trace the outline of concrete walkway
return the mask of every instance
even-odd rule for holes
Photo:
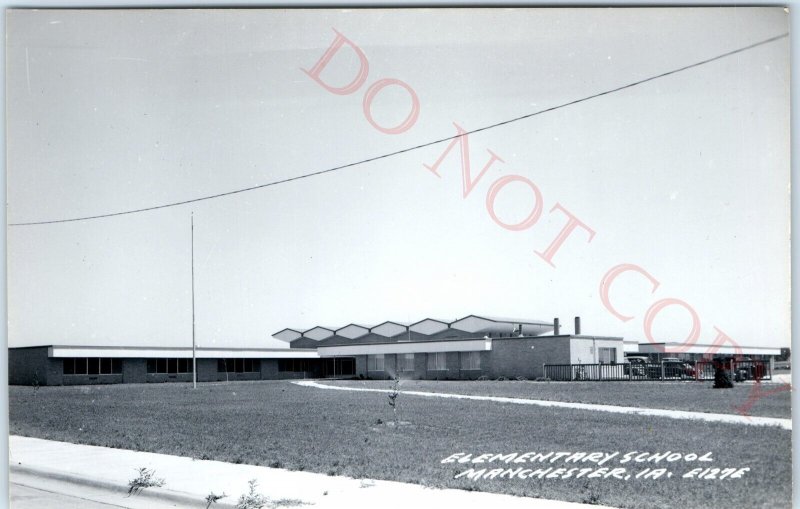
[[[210,507],[214,509],[235,507],[240,495],[248,491],[248,480],[257,479],[259,492],[269,498],[270,503],[264,507],[289,507],[340,508],[379,507],[383,509],[400,509],[436,507],[528,509],[596,509],[604,506],[589,505],[459,490],[446,490],[427,488],[418,485],[387,481],[361,480],[313,473],[204,460],[196,460],[192,458],[67,443],[11,435],[10,440],[10,482],[32,493],[44,491],[84,500],[89,508],[91,502],[126,508],[206,508],[205,497],[211,492],[229,495]],[[165,486],[148,488],[132,498],[126,496],[129,481],[137,476],[137,468],[153,469],[156,478],[164,478]]]
[[[505,397],[469,395],[446,393],[400,390],[399,393],[414,396],[482,401],[574,409],[672,418],[747,425],[764,426],[775,426],[788,430],[792,430],[792,423],[791,419],[724,414],[630,407],[611,405],[579,403]],[[327,385],[313,381],[293,381],[294,384],[307,387],[330,390],[388,393],[388,389],[377,389]]]

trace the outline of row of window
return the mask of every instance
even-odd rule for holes
[[[306,359],[278,359],[278,372],[310,372],[314,370],[314,368],[312,360]]]
[[[260,359],[240,358],[233,359],[218,359],[218,364],[217,368],[219,373],[247,373],[260,372],[261,368]]]
[[[476,351],[474,352],[460,352],[460,370],[481,370],[481,364],[480,352]],[[427,358],[427,371],[447,371],[446,352],[438,352],[425,354]],[[401,372],[406,371],[414,371],[414,364],[415,354],[412,353],[396,354],[397,371]],[[367,355],[367,367],[368,371],[385,371],[385,354]]]
[[[122,359],[116,358],[63,358],[63,373],[66,375],[95,375],[118,374],[122,374]]]
[[[147,374],[168,374],[191,373],[193,372],[193,364],[192,359],[184,358],[155,358],[151,359],[147,359]]]
[[[122,358],[64,358],[63,363],[63,371],[65,375],[97,375],[122,373]],[[147,374],[180,374],[193,372],[193,359],[183,358],[147,358]],[[218,359],[218,372],[239,373],[261,372],[260,359],[236,358],[238,359]],[[314,370],[309,359],[279,359],[277,369],[281,372],[308,372]],[[460,370],[480,370],[480,352],[460,352]],[[432,371],[447,371],[445,352],[427,354],[427,370]],[[414,371],[415,353],[396,354],[397,371]],[[376,355],[367,355],[368,371],[385,371],[385,357],[383,353]]]

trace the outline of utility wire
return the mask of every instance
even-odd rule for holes
[[[656,75],[551,107],[468,131],[462,134],[447,137],[350,163],[314,172],[249,187],[201,197],[154,206],[98,215],[44,221],[12,223],[7,226],[27,226],[74,222],[113,217],[163,209],[214,199],[287,183],[349,168],[402,154],[459,138],[516,122],[614,93],[707,64],[788,37],[788,32],[722,54]]]

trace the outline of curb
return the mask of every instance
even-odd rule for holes
[[[110,481],[93,478],[87,478],[57,470],[40,467],[33,467],[17,464],[9,464],[9,472],[21,474],[63,482],[75,485],[94,488],[120,494],[124,498],[141,498],[165,501],[182,506],[205,508],[207,504],[205,497],[183,492],[179,492],[162,487],[155,487],[143,489],[137,495],[128,495],[128,486]],[[220,509],[236,509],[235,505],[224,502],[215,502],[212,507]]]

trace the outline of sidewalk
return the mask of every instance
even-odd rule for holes
[[[304,504],[319,508],[369,507],[415,509],[431,507],[501,507],[505,509],[562,509],[603,508],[598,506],[459,490],[425,488],[419,485],[388,481],[362,480],[312,473],[195,459],[184,457],[59,442],[11,435],[9,446],[10,481],[17,485],[52,491],[127,508],[206,508],[205,497],[211,492],[229,495],[211,507],[215,509],[235,507],[240,495],[247,492],[249,479],[257,479],[257,491],[268,497],[271,503],[263,507],[300,507]],[[146,488],[139,495],[127,497],[128,484],[142,466],[154,470],[155,476],[166,480],[163,488]]]
[[[791,419],[731,414],[724,414],[676,410],[656,409],[613,405],[567,402],[510,397],[469,395],[433,392],[400,390],[399,393],[413,396],[480,401],[488,401],[513,404],[574,409],[647,416],[653,416],[676,419],[700,420],[704,421],[757,426],[775,426],[788,430],[792,430],[792,423]],[[387,389],[381,389],[331,385],[310,380],[303,380],[290,382],[300,386],[326,390],[366,392],[387,392]]]
[[[766,383],[787,384],[791,384],[792,380],[791,379],[791,373],[782,373],[780,374],[773,374],[771,380],[765,380],[762,382]]]

